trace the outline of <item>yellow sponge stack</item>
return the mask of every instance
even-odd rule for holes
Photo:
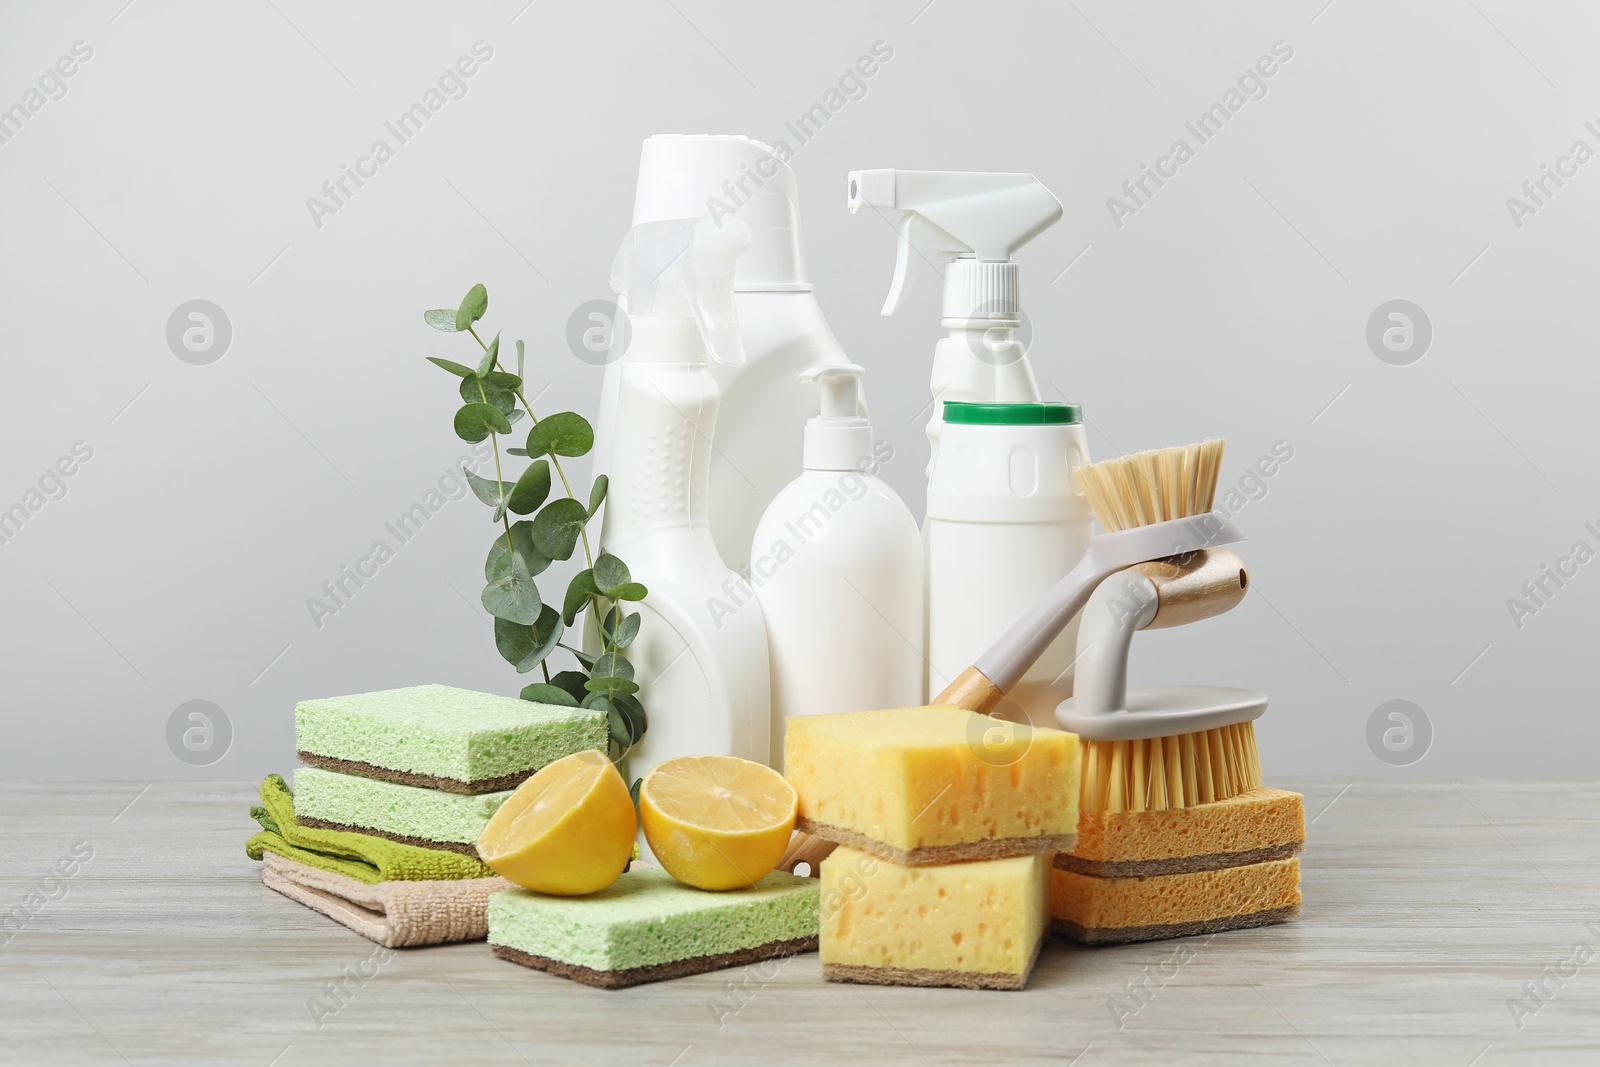
[[[1078,818],[1078,752],[1076,736],[1059,730],[1029,728],[948,706],[792,718],[787,724],[785,774],[800,796],[798,828],[843,845],[821,864],[823,887],[820,953],[826,979],[883,984],[1021,989],[1027,982],[1049,922],[1050,854],[1072,847]]]

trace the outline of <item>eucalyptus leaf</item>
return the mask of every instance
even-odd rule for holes
[[[447,332],[458,332],[460,328],[456,325],[457,311],[452,309],[437,309],[424,312],[424,318],[426,323],[435,329]]]
[[[517,481],[508,501],[509,509],[519,515],[526,515],[538,509],[547,499],[551,486],[551,476],[549,462],[544,459],[539,459],[528,466]]]
[[[638,692],[640,688],[633,680],[611,676],[591,677],[585,685],[592,692],[615,692],[625,694],[633,694]]]
[[[582,530],[587,520],[587,513],[583,505],[568,497],[562,497],[545,505],[534,519],[534,541],[544,553],[554,559],[566,560],[571,557]]]
[[[514,408],[506,413],[508,422],[514,426],[518,422],[525,417],[525,411]]]
[[[459,377],[470,378],[474,375],[473,369],[452,361],[436,357],[426,357],[428,361]]]
[[[635,780],[629,789],[630,796],[637,811],[639,807],[640,801],[640,794],[643,779],[642,777]]]
[[[469,369],[459,388],[460,396],[465,403],[488,402],[510,417],[512,412],[517,411],[515,390],[521,386],[520,378],[502,371],[492,371],[480,379]]]
[[[463,468],[463,472],[474,493],[482,503],[492,505],[500,505],[512,489],[511,484],[481,477]]]
[[[468,442],[476,443],[485,439],[492,433],[511,433],[511,426],[504,413],[491,404],[478,402],[466,404],[455,413],[454,426],[457,435]]]
[[[591,675],[596,677],[617,678],[633,681],[635,675],[633,665],[624,657],[616,653],[607,653],[598,657],[591,669]]]
[[[492,581],[510,572],[511,559],[513,554],[521,558],[530,575],[537,575],[545,571],[551,564],[551,560],[536,548],[532,540],[532,523],[526,519],[512,524],[508,533],[502,532],[496,536],[485,563],[485,581]],[[507,536],[511,540],[511,548],[507,548]]]
[[[568,411],[555,413],[544,418],[530,428],[526,445],[531,454],[552,453],[560,456],[575,457],[585,455],[593,445],[594,438],[593,429],[587,420],[577,413]]]
[[[644,735],[647,727],[647,718],[643,707],[635,695],[616,691],[610,696],[613,702],[628,720],[633,744],[637,743]]]
[[[609,704],[606,709],[608,732],[610,738],[625,753],[632,745],[631,733],[626,717],[614,704]]]
[[[562,615],[564,624],[571,626],[578,615],[598,592],[594,584],[592,571],[587,569],[578,573],[571,581],[565,594]]]
[[[643,601],[648,595],[648,589],[642,584],[635,582],[628,582],[609,591],[607,595],[614,599],[622,601]]]
[[[525,346],[523,341],[519,339],[515,343],[517,357],[516,368],[516,374],[520,379],[523,375],[524,369]]]
[[[562,646],[567,648],[568,650],[585,670],[592,670],[597,658],[570,646]]]
[[[583,699],[587,694],[585,687],[586,677],[582,672],[574,671],[562,671],[554,675],[550,680],[550,684],[562,689],[572,696],[575,705]]]
[[[580,702],[564,689],[552,684],[540,682],[531,684],[523,688],[520,695],[523,700],[537,703],[577,708]]]
[[[466,295],[455,313],[455,327],[457,331],[465,331],[485,314],[488,300],[485,286],[480,283],[473,286]]]
[[[514,665],[518,673],[525,673],[537,667],[557,646],[564,631],[559,613],[545,604],[535,624],[529,626],[496,617],[494,625],[496,644],[501,656]]]
[[[638,634],[642,620],[641,615],[636,612],[623,617],[612,636],[612,644],[618,648],[625,648],[632,644]]]
[[[476,376],[481,379],[491,372],[495,367],[498,355],[499,337],[501,336],[497,333],[487,347],[478,367],[475,372]]]
[[[631,581],[631,576],[627,567],[619,558],[603,550],[595,562],[593,570],[595,584],[602,593],[609,595],[611,590],[627,584]]]
[[[512,446],[506,449],[508,455],[520,457],[525,457],[529,454],[524,447]],[[521,415],[520,411],[516,414]]]
[[[592,519],[605,499],[608,490],[609,482],[608,476],[602,474],[597,476],[591,488],[587,513],[588,517]]]
[[[536,584],[525,563],[520,556],[513,555],[510,565],[505,573],[487,583],[481,594],[481,601],[485,609],[498,619],[531,626],[538,620],[543,607]]]

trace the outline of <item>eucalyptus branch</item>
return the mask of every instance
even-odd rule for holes
[[[516,373],[501,367],[498,332],[487,344],[474,327],[487,311],[487,289],[476,284],[457,308],[426,311],[424,321],[440,331],[470,334],[482,353],[474,368],[431,355],[428,360],[460,380],[461,407],[455,413],[455,433],[472,444],[490,438],[496,480],[492,481],[465,470],[468,485],[502,526],[485,560],[482,604],[493,615],[496,649],[521,674],[539,667],[543,680],[523,687],[523,699],[605,712],[613,760],[620,760],[644,736],[648,721],[632,665],[623,653],[640,634],[642,614],[627,612],[626,604],[644,600],[648,593],[614,554],[591,543],[587,528],[607,496],[608,481],[597,477],[585,501],[579,498],[560,458],[587,454],[594,445],[593,427],[576,412],[557,412],[540,420],[524,393],[523,375],[524,345],[517,341]],[[547,603],[534,580],[556,561],[571,560],[581,542],[586,567],[569,581],[564,596]],[[497,439],[525,414],[530,422],[525,446],[508,450],[531,461],[510,484]],[[561,639],[580,618],[594,623],[600,654],[593,657]],[[571,654],[581,669],[551,673],[549,658],[558,648]],[[552,470],[566,495],[551,499]],[[512,521],[508,511],[527,518]]]

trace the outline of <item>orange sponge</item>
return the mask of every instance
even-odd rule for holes
[[[1077,842],[1070,851],[1056,854],[1055,867],[1087,875],[1118,877],[1176,874],[1283,859],[1301,852],[1305,835],[1303,798],[1300,794],[1259,786],[1224,800],[1185,808],[1131,812],[1082,812],[1079,817]]]
[[[1301,902],[1298,858],[1293,858],[1178,874],[1122,878],[1103,878],[1058,868],[1052,870],[1051,893],[1052,929],[1068,938],[1088,944],[1128,942],[1198,934],[1271,924],[1295,916]]]

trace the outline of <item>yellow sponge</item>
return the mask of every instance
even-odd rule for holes
[[[948,705],[792,718],[787,723],[784,774],[799,793],[799,829],[905,865],[918,866],[1067,850],[1071,846],[1078,820],[1078,745],[1076,736],[1063,731],[1009,723]]]
[[[824,977],[830,981],[996,989],[1023,989],[1033,968],[1048,922],[1049,856],[1034,855],[933,867],[907,868],[843,846],[821,863],[822,907],[819,949]]]
[[[1081,813],[1075,847],[1056,856],[1056,867],[1104,877],[1119,877],[1183,873],[1285,858],[1301,851],[1305,836],[1303,797],[1299,794],[1260,786],[1224,800],[1185,808],[1113,813]]]
[[[1050,908],[1054,930],[1083,943],[1114,943],[1183,936],[1264,925],[1292,918],[1300,908],[1299,859],[1292,858],[1179,874],[1122,878],[1104,878],[1056,868],[1051,871]]]

